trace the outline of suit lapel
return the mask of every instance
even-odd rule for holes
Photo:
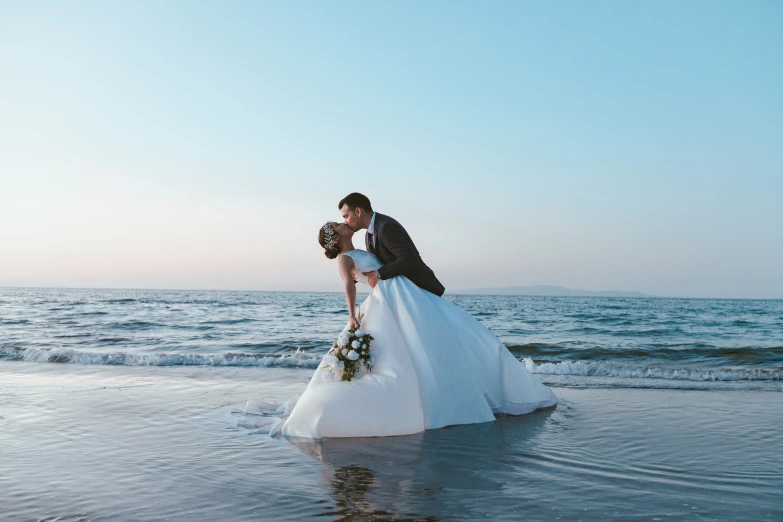
[[[382,228],[384,216],[376,213],[376,216],[374,230],[374,239],[375,245],[373,248],[373,252],[379,259],[383,264],[387,264],[386,263],[383,258],[384,247],[381,243],[380,239],[380,233]]]
[[[379,232],[381,228],[381,221],[384,217],[376,212],[375,215],[375,221],[374,225],[373,236],[375,244],[378,248],[376,249],[371,243],[369,239],[369,228],[365,236],[365,240],[366,250],[371,253],[374,254],[380,258],[380,253],[382,249],[379,239]]]

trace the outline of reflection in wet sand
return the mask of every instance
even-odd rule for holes
[[[327,490],[331,491],[337,509],[322,505],[323,515],[342,517],[337,520],[385,519],[447,520],[456,517],[483,516],[477,509],[479,505],[486,505],[487,496],[501,493],[506,485],[501,470],[511,471],[523,461],[508,459],[515,449],[528,452],[555,410],[550,409],[523,416],[505,416],[492,423],[457,426],[405,436],[378,438],[334,438],[318,441],[288,439],[295,447],[323,463],[322,474]],[[473,501],[476,496],[486,497],[479,502]]]
[[[339,513],[347,516],[364,515],[372,515],[375,511],[367,495],[368,491],[376,482],[373,471],[365,467],[357,466],[344,466],[333,469],[325,469],[324,477],[329,486]]]

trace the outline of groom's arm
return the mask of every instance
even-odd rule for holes
[[[403,227],[395,222],[389,222],[384,225],[383,230],[384,244],[389,248],[396,258],[393,262],[387,264],[378,269],[379,278],[384,280],[401,275],[411,275],[418,265],[419,255],[411,239]]]

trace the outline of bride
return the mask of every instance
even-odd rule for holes
[[[329,259],[336,259],[344,283],[349,314],[349,327],[358,325],[360,318],[362,330],[374,336],[371,347],[375,361],[371,372],[358,373],[352,381],[341,381],[321,363],[301,396],[284,407],[289,416],[269,430],[271,434],[304,438],[381,436],[404,435],[452,425],[493,421],[496,414],[523,414],[558,404],[556,396],[521,364],[495,335],[461,308],[417,286],[404,275],[378,281],[356,315],[356,282],[367,283],[367,275],[382,266],[377,257],[367,251],[354,249],[352,242],[353,230],[344,223],[328,222],[319,230],[319,241]]]

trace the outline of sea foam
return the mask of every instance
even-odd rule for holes
[[[92,365],[147,366],[245,366],[299,368],[316,368],[321,360],[321,355],[310,355],[302,351],[297,351],[287,354],[246,354],[238,353],[216,354],[152,354],[110,353],[88,352],[62,348],[43,349],[30,347],[26,348],[2,347],[0,351],[0,359],[34,362],[66,363]]]
[[[603,362],[581,361],[567,361],[552,363],[544,363],[536,364],[530,357],[522,360],[530,372],[535,374],[580,376],[613,377],[632,379],[657,379],[699,381],[764,381],[783,380],[783,371],[767,369],[715,369],[656,366],[636,366]]]
[[[2,346],[0,350],[0,360],[15,360],[44,363],[60,363],[96,365],[143,366],[218,366],[291,368],[314,369],[319,365],[322,355],[309,353],[299,350],[283,354],[258,353],[254,354],[238,353],[212,354],[154,353],[107,353],[80,351],[63,348],[45,348]],[[598,361],[570,361],[537,363],[525,357],[522,361],[531,373],[542,375],[592,377],[612,377],[628,379],[661,379],[698,382],[713,381],[731,382],[738,381],[783,381],[783,370],[761,369],[717,369],[658,366],[640,366]]]

